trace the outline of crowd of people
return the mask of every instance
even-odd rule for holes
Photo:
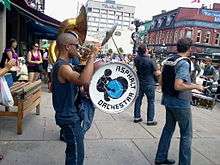
[[[13,82],[20,81],[26,81],[33,82],[39,79],[40,78],[47,78],[48,76],[46,75],[47,71],[48,63],[48,54],[47,49],[42,50],[41,48],[40,50],[38,43],[34,43],[31,47],[31,48],[26,55],[20,56],[18,54],[16,50],[16,49],[18,45],[17,41],[15,39],[11,39],[7,44],[2,55],[0,64],[0,68],[4,68],[7,63],[11,60],[15,60],[15,66],[12,67],[6,75],[7,79],[8,80],[9,80],[11,75],[11,77]]]
[[[61,128],[60,135],[60,139],[66,143],[66,165],[82,165],[84,158],[84,139],[85,131],[90,128],[94,112],[94,107],[88,97],[81,97],[86,92],[85,90],[89,83],[95,70],[94,64],[96,60],[101,60],[105,62],[120,62],[128,64],[137,74],[140,86],[139,92],[135,102],[133,117],[133,122],[138,123],[143,121],[141,114],[141,108],[144,95],[147,97],[147,109],[146,124],[149,126],[156,126],[158,122],[155,115],[155,95],[156,85],[160,84],[162,91],[162,98],[161,103],[165,106],[166,112],[166,120],[159,143],[154,164],[175,164],[174,160],[168,158],[168,153],[172,136],[177,122],[179,126],[180,132],[179,165],[191,165],[191,159],[192,125],[191,105],[191,91],[195,89],[202,92],[204,88],[203,84],[198,85],[197,82],[198,77],[215,81],[219,81],[219,71],[212,64],[212,59],[209,57],[205,57],[204,61],[199,61],[193,56],[190,57],[190,48],[192,43],[191,39],[185,38],[179,39],[177,43],[177,53],[171,55],[160,64],[154,57],[152,51],[144,44],[139,45],[136,55],[129,54],[125,55],[110,54],[104,55],[99,55],[100,47],[96,45],[90,53],[86,64],[83,69],[77,70],[75,66],[80,65],[79,56],[79,42],[78,35],[74,33],[70,33],[66,32],[59,35],[57,39],[57,48],[59,51],[58,58],[54,65],[48,63],[48,51],[41,53],[38,43],[34,43],[28,52],[26,58],[20,59],[16,52],[17,42],[15,39],[11,39],[4,51],[0,65],[0,76],[4,75],[8,72],[10,72],[14,81],[28,81],[33,82],[42,77],[49,77],[48,86],[52,93],[53,107],[55,111],[55,116],[56,124]],[[86,129],[80,123],[87,121]],[[20,78],[25,72],[28,72],[27,77]],[[26,69],[21,67],[26,64]],[[84,110],[80,111],[83,106]]]

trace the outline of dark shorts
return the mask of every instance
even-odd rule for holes
[[[37,65],[35,66],[28,66],[28,70],[29,74],[31,72],[41,73],[42,72],[41,68]]]

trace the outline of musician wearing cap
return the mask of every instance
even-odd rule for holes
[[[52,75],[52,93],[53,105],[55,112],[55,116],[56,124],[62,128],[64,136],[64,140],[66,144],[66,159],[65,161],[66,165],[82,165],[84,158],[84,134],[83,129],[81,125],[80,118],[77,107],[75,105],[77,94],[79,90],[78,87],[86,84],[90,81],[94,71],[94,63],[96,55],[100,49],[97,47],[91,52],[89,56],[85,67],[81,73],[76,72],[69,63],[70,58],[79,56],[78,50],[79,42],[77,34],[73,32],[64,32],[59,35],[56,42],[58,51],[58,56],[57,60],[53,66]]]
[[[203,75],[201,77],[207,80],[211,80],[209,79],[216,81],[218,81],[218,73],[214,66],[212,64],[212,58],[208,56],[206,56],[204,60],[205,66]]]

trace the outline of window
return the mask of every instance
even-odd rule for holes
[[[128,13],[124,13],[125,18],[126,17],[130,17],[130,14]]]
[[[107,14],[107,10],[101,10],[101,14]]]
[[[174,34],[174,43],[176,43],[178,39],[178,31],[176,30]]]
[[[99,13],[101,11],[98,9],[93,8],[93,12],[95,13]]]
[[[115,16],[113,15],[108,15],[108,18],[113,19],[115,19]]]
[[[165,43],[169,43],[169,40],[170,32],[168,31],[167,30]]]
[[[197,33],[196,42],[199,43],[201,42],[202,31],[200,30],[198,30]]]
[[[123,20],[128,21],[131,19],[128,17],[124,17]]]
[[[106,27],[108,25],[104,23],[100,23],[101,28],[102,27]]]
[[[186,35],[187,38],[192,38],[192,30],[187,30]]]
[[[87,11],[90,12],[92,11],[92,8],[87,8]]]
[[[95,23],[96,22],[99,22],[99,18],[94,18]]]
[[[107,20],[103,18],[102,19],[101,17],[100,22],[107,22]]]
[[[97,17],[99,17],[100,14],[98,13],[92,13],[92,16]]]
[[[169,26],[172,22],[173,21],[175,16],[173,15],[169,16],[168,15],[166,22],[166,26]]]
[[[115,15],[115,12],[113,11],[108,11],[108,14],[111,15]]]
[[[158,19],[157,25],[158,29],[160,27],[162,23],[162,19]]]
[[[206,34],[205,39],[205,43],[208,44],[209,44],[211,35],[211,32],[209,30]]]
[[[91,31],[98,31],[98,28],[96,27],[89,27],[88,30]]]
[[[114,20],[108,20],[108,24],[109,23],[113,24],[114,22]]]
[[[220,41],[220,33],[217,33],[215,37],[215,44],[218,45],[219,45]]]
[[[122,12],[116,12],[116,15],[121,16],[122,14]]]
[[[129,24],[129,22],[123,22],[123,24],[128,26]]]
[[[107,15],[105,14],[101,14],[101,18],[107,18]]]
[[[173,39],[174,32],[172,31],[170,31],[169,39],[169,43],[172,43],[173,42],[172,38]]]
[[[158,30],[156,37],[156,44],[160,44],[159,43],[160,32]]]
[[[180,34],[179,38],[183,38],[185,34],[185,30],[183,29],[180,30]]]
[[[91,22],[91,26],[98,26],[98,23],[96,22]]]

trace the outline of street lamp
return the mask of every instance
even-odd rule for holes
[[[137,42],[139,38],[138,33],[139,28],[142,24],[143,26],[143,22],[137,19],[135,19],[135,20],[131,22],[131,23],[135,25],[135,32],[133,32],[131,37],[134,42],[133,50],[133,54],[137,53],[136,52]]]

